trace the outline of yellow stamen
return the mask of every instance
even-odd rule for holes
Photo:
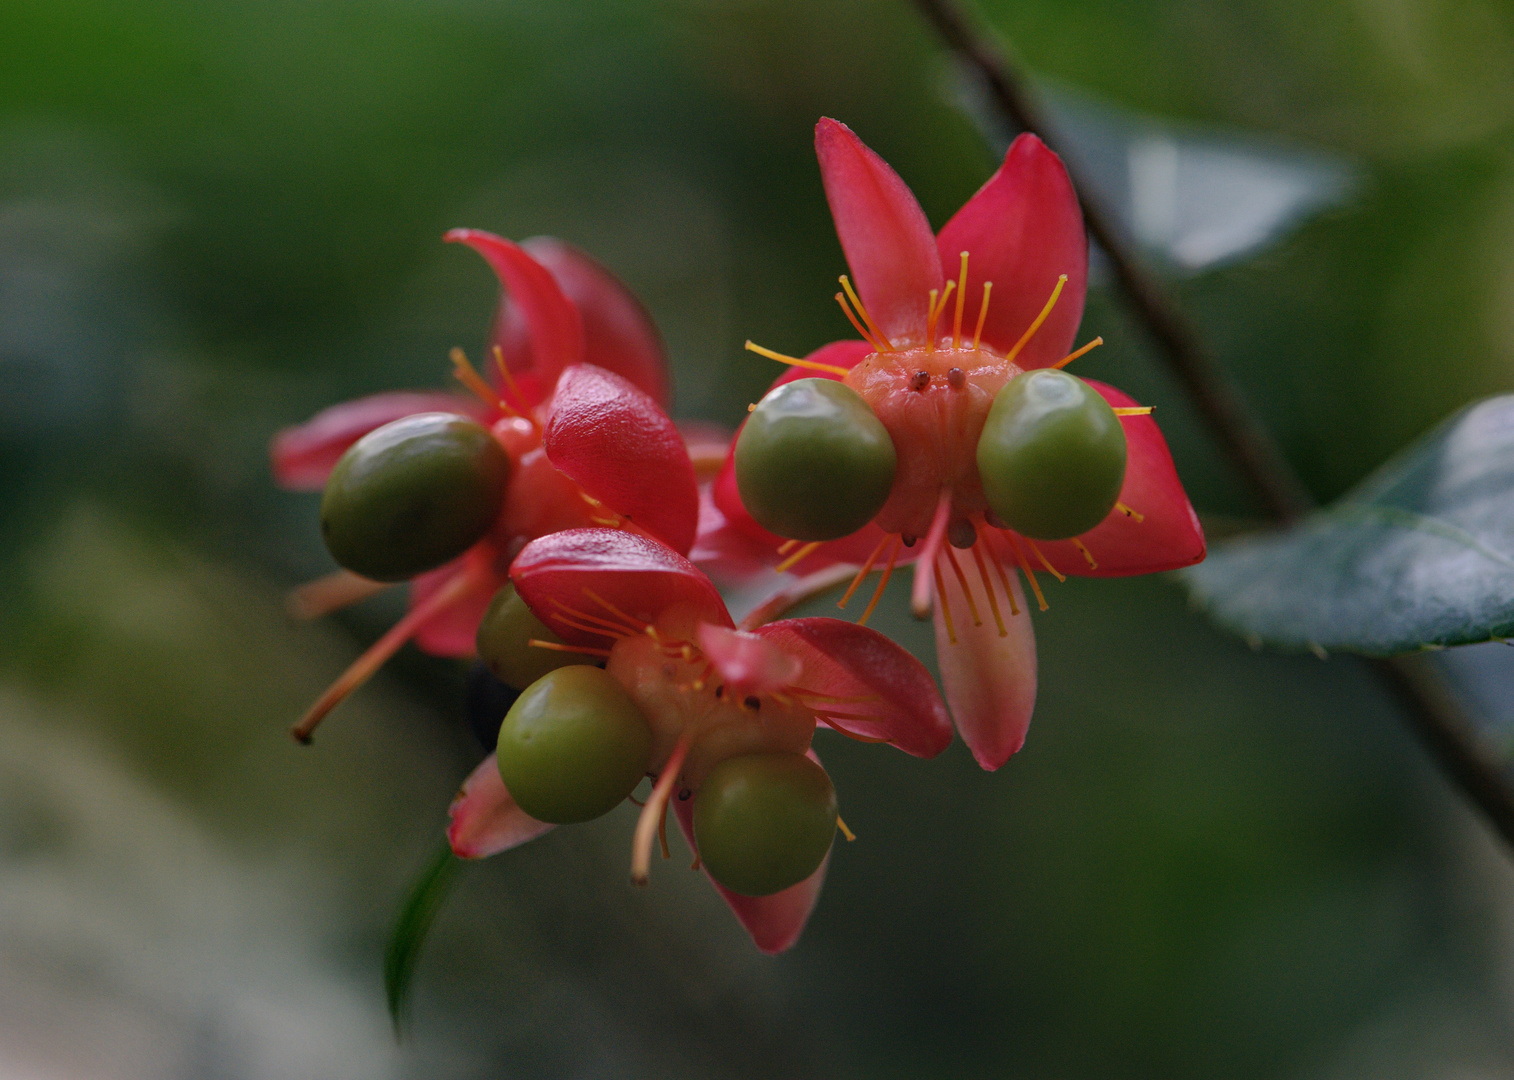
[[[951,547],[947,546],[944,550],[956,578],[963,591],[975,627],[982,626],[982,620],[964,574]]]
[[[624,640],[635,635],[618,628],[613,630],[581,621],[577,612],[566,614],[560,612],[551,616],[553,620],[562,625],[578,631],[616,640]]]
[[[1002,562],[990,544],[990,557],[1010,604],[1012,618],[1020,614],[1015,596]]]
[[[494,346],[493,355],[496,366],[506,384],[507,392],[521,402],[523,406],[527,404],[526,399],[506,364],[500,346]],[[527,416],[533,426],[540,427],[535,418]],[[514,409],[509,410],[514,413]]]
[[[974,336],[972,349],[978,351],[980,344],[982,331],[985,324],[987,311],[989,307],[990,296],[993,283],[985,280],[983,288],[983,296]]]
[[[1118,416],[1140,416],[1149,415],[1154,411],[1154,407],[1149,406],[1145,407],[1115,407],[1112,411]]]
[[[473,367],[461,348],[454,347],[450,352],[450,358],[454,367],[453,376],[489,406],[501,408],[513,414],[515,410],[509,407],[478,373]]]
[[[1117,502],[1115,506],[1116,510],[1139,523],[1145,520],[1145,516],[1122,502]]]
[[[1073,537],[1070,542],[1079,550],[1087,562],[1090,569],[1098,569],[1098,564],[1087,547],[1082,542]]]
[[[935,330],[938,314],[936,305],[940,290],[933,289],[929,291],[928,299],[927,338],[926,347],[930,352],[935,350]]]
[[[782,556],[787,555],[795,546],[799,545],[800,541],[792,539],[784,541],[777,549],[777,555]]]
[[[784,572],[813,553],[821,545],[822,541],[816,541],[805,544],[789,556],[775,568],[779,573]]]
[[[617,632],[617,635],[627,637],[634,636],[642,630],[641,624],[627,625],[595,615],[579,611],[564,604],[555,598],[551,598],[552,603],[568,616],[578,621],[611,629]]]
[[[1027,579],[1038,602],[1040,611],[1046,611],[1049,607],[1033,571],[1030,567],[1024,552],[1014,533],[1005,533],[1016,555],[1021,568]]]
[[[943,580],[938,560],[932,568],[936,589],[936,597],[940,604],[950,643],[955,646],[958,641],[955,631],[948,600],[944,592]]]
[[[843,293],[837,292],[834,297],[848,319],[863,339],[877,351],[883,351],[878,343],[864,327],[850,307]]]
[[[834,365],[825,364],[805,359],[792,357],[767,349],[748,340],[744,345],[747,350],[784,364],[819,371],[845,377],[849,369]]]
[[[1045,569],[1055,577],[1059,583],[1065,583],[1066,577],[1058,571],[1052,566],[1033,539],[1026,537],[1025,541]]]
[[[608,658],[611,654],[610,650],[570,645],[539,640],[540,639],[528,639],[527,646],[549,650]]]
[[[1060,369],[1104,343],[1101,335],[1054,364],[1051,368]]]
[[[582,588],[583,594],[612,614],[625,621],[629,626],[638,627],[644,631],[648,631],[652,629],[651,625],[627,614],[604,599],[593,591],[587,588]]]
[[[889,539],[889,535],[884,535],[868,557],[864,565],[859,569],[845,593],[837,604],[838,608],[843,610],[865,577],[872,569]]]
[[[957,294],[957,300],[954,318],[953,341],[953,349],[961,349],[961,327],[965,300],[969,254],[966,250],[960,253],[961,259],[960,279],[958,283]]]
[[[1040,313],[1016,344],[1005,356],[1005,361],[1013,361],[1024,346],[1039,329],[1052,311],[1068,279],[1067,275],[1063,274],[1059,278],[1057,283],[1050,297]]]
[[[850,842],[857,840],[855,834],[850,830],[842,819],[838,815],[837,822],[837,826],[847,841]]]
[[[871,331],[876,341],[882,345],[882,351],[894,351],[892,343],[877,325],[871,317],[855,291],[846,275],[841,275],[839,281],[858,313]]]
[[[867,621],[877,606],[884,592],[886,586],[894,570],[898,552],[902,542],[900,536],[896,534],[890,547],[888,560],[879,582],[869,603],[858,621],[858,625],[865,626]]]
[[[998,636],[1003,637],[1007,636],[1007,632],[997,600],[993,585],[988,573],[982,549],[983,543],[975,543],[972,551],[989,604],[997,627]]]

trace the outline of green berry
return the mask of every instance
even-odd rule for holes
[[[737,441],[734,454],[735,475],[742,502],[759,525],[782,537],[804,541],[831,540],[850,534],[867,524],[886,503],[895,473],[896,451],[888,431],[859,394],[839,381],[805,377],[770,390],[750,415]]]
[[[563,641],[536,616],[519,596],[511,584],[507,583],[494,596],[479,625],[476,639],[479,656],[498,680],[517,690],[523,690],[556,668],[585,663],[582,655],[529,645],[531,639],[563,645]]]
[[[1100,524],[1114,507],[1124,482],[1128,446],[1121,423],[1107,402],[1084,381],[1059,370],[1040,369],[1013,378],[996,395],[979,440],[976,457],[986,499],[994,514],[1008,527],[1030,538],[1054,540],[1077,536]]]
[[[359,575],[381,581],[402,581],[444,564],[468,549],[488,532],[502,506],[511,469],[511,459],[486,428],[466,417],[447,413],[422,413],[399,419],[369,432],[346,451],[329,475],[321,505],[321,528],[328,548],[338,564]]]
[[[763,753],[728,758],[710,771],[694,800],[694,835],[702,863],[713,879],[734,892],[752,896],[770,895],[805,880],[820,866],[830,848],[837,824],[837,797],[831,781],[821,766],[803,755],[788,753]]]
[[[648,723],[620,683],[602,669],[581,664],[558,668],[531,684],[508,711],[500,729],[496,751],[499,770],[507,790],[526,814],[541,821],[560,825],[591,820],[609,812],[633,791],[647,770],[653,735]]]

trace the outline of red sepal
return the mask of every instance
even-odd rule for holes
[[[576,364],[565,370],[551,399],[542,444],[553,465],[576,481],[587,493],[682,553],[689,551],[697,532],[699,501],[693,468],[680,432],[652,398],[621,376],[589,364]]]
[[[729,628],[733,625],[722,599],[708,578],[684,557],[655,540],[615,529],[575,529],[543,536],[526,545],[511,565],[511,578],[520,596],[540,618],[569,643],[605,647],[610,635],[593,634],[561,621],[566,609],[623,624],[615,614],[588,594],[592,594],[643,624],[656,623],[663,614],[677,608],[681,630],[691,636],[700,620]]]

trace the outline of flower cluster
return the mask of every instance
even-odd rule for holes
[[[407,639],[438,655],[477,655],[519,695],[501,716],[496,749],[468,778],[451,810],[450,841],[459,857],[494,855],[559,825],[602,816],[651,779],[632,842],[632,880],[644,881],[671,805],[697,860],[762,951],[779,952],[795,941],[816,899],[840,821],[838,796],[810,744],[818,727],[928,759],[946,749],[955,727],[982,767],[995,770],[1022,746],[1036,695],[1035,646],[1022,579],[1044,610],[1039,574],[1113,576],[1168,570],[1202,560],[1205,542],[1151,413],[1117,390],[1061,370],[1098,341],[1074,351],[1087,277],[1087,240],[1063,164],[1033,135],[1016,140],[999,171],[936,235],[904,182],[844,125],[822,119],[815,138],[826,191],[850,270],[836,298],[859,335],[792,358],[749,343],[747,347],[789,365],[728,444],[718,471],[700,491],[689,449],[708,457],[708,434],[686,441],[664,412],[669,387],[659,337],[635,299],[596,262],[556,240],[511,241],[469,229],[447,234],[486,258],[504,286],[486,378],[455,351],[456,375],[474,394],[388,393],[335,407],[274,439],[274,473],[288,487],[323,488],[322,530],[341,571],[304,592],[311,610],[324,611],[395,581],[411,581],[410,611],[295,725],[300,738]],[[896,567],[913,568],[912,610],[934,618],[942,695],[922,662],[865,625]],[[796,600],[852,579],[843,608],[871,572],[880,578],[860,619],[781,618]],[[737,626],[707,574],[776,584],[773,595]]]

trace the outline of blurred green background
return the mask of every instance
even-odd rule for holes
[[[901,172],[939,226],[994,168],[993,132],[912,8],[879,0],[586,0],[578,3],[7,0],[0,15],[0,1077],[216,1077],[1488,1077],[1514,1072],[1514,876],[1508,855],[1431,767],[1366,674],[1348,660],[1258,656],[1202,625],[1165,581],[1068,582],[1039,621],[1042,693],[1027,748],[997,775],[981,774],[959,743],[934,763],[821,735],[856,842],[838,849],[820,906],[798,949],[776,960],[759,956],[711,890],[675,856],[642,892],[626,886],[630,810],[468,868],[422,959],[410,1039],[394,1043],[382,1003],[381,948],[408,884],[438,844],[449,798],[479,754],[460,724],[462,668],[407,650],[299,750],[285,726],[396,614],[397,596],[309,625],[283,614],[285,590],[330,568],[316,534],[316,499],[276,491],[266,473],[267,436],[335,401],[384,388],[443,385],[448,347],[482,345],[496,285],[476,255],[438,242],[452,225],[568,238],[606,262],[646,300],[674,357],[678,415],[734,424],[777,371],[739,348],[747,336],[792,353],[850,333],[830,297],[842,265],[813,160],[810,131],[819,114],[842,118]],[[1187,147],[1213,138],[1275,161],[1325,160],[1349,181],[1336,198],[1239,256],[1195,268],[1148,251],[1320,497],[1329,498],[1468,398],[1514,388],[1514,7],[1489,0],[989,1],[982,10],[1054,100],[1097,112],[1127,134],[1160,123]],[[1114,296],[1094,292],[1081,336],[1109,341],[1080,368],[1156,405],[1197,507],[1223,523],[1252,510]],[[1454,662],[1497,734],[1514,656],[1494,645]],[[929,657],[929,634],[893,605],[878,624]]]

